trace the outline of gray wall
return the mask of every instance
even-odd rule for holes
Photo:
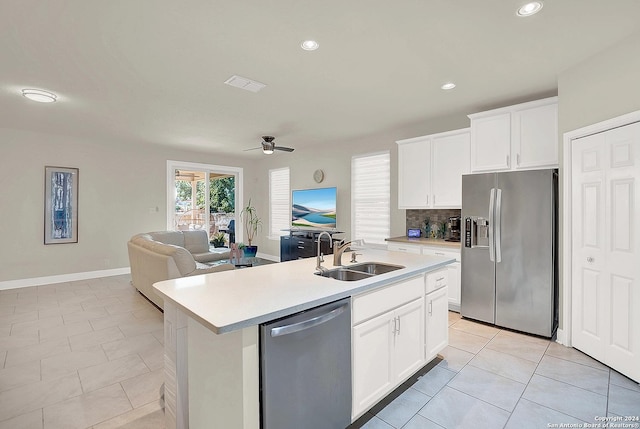
[[[166,163],[168,159],[245,167],[250,164],[238,160],[209,154],[176,150],[161,146],[147,146],[135,144],[122,144],[96,139],[92,141],[9,129],[0,129],[0,139],[2,147],[2,167],[0,171],[0,187],[2,191],[2,209],[0,213],[0,236],[3,244],[0,248],[0,281],[4,281],[129,267],[126,241],[135,233],[166,229]],[[43,245],[44,231],[44,165],[79,168],[79,243]],[[156,207],[159,211],[151,213],[149,209]]]
[[[604,51],[561,73],[558,78],[560,159],[561,167],[563,160],[563,134],[580,128],[634,111],[640,110],[640,31]],[[562,280],[562,269],[571,269],[570,262],[560,258]],[[563,169],[560,167],[560,201],[565,193],[562,185]],[[560,284],[560,310],[562,307],[563,285]],[[560,209],[560,217],[563,217],[564,208],[561,202]],[[560,255],[565,244],[561,241]],[[562,310],[560,317],[560,326],[562,329]],[[560,236],[563,233],[561,225]]]

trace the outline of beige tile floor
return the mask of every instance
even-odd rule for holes
[[[0,291],[0,429],[109,428],[153,429],[164,427],[159,391],[163,380],[163,314],[131,288],[129,275]],[[366,429],[391,428],[420,429],[445,428],[546,428],[555,423],[595,423],[594,416],[640,416],[640,386],[579,352],[548,341],[460,319],[458,313],[450,313],[450,344],[443,353],[445,359],[365,424]]]
[[[129,275],[0,291],[0,429],[17,429],[92,428],[99,429],[122,428],[163,428],[163,414],[160,402],[160,388],[163,382],[163,314],[132,288]]]
[[[520,334],[459,318],[460,314],[449,312],[449,345],[442,353],[444,359],[403,393],[367,421],[363,428],[369,429],[508,428],[547,428],[562,424],[583,424],[569,427],[586,427],[585,423],[597,424],[596,416],[640,416],[640,386],[632,381],[578,351],[547,340]]]

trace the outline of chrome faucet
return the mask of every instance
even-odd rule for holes
[[[321,240],[322,236],[326,234],[329,239],[330,243],[332,239],[332,238],[330,234],[326,231],[323,231],[318,235],[317,240],[317,263],[316,270],[322,273],[322,272],[327,270],[326,268],[321,265],[323,261],[324,263],[323,255],[321,252]]]
[[[334,259],[333,264],[335,266],[341,266],[342,264],[341,260],[342,254],[346,251],[350,250],[348,245],[354,244],[363,245],[363,240],[354,240],[345,243],[343,239],[340,243],[334,241],[333,248],[333,255]]]

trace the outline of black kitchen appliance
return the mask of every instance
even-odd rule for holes
[[[461,216],[448,217],[448,235],[445,241],[460,242],[461,226]]]

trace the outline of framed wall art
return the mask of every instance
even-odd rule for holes
[[[45,207],[44,244],[53,244],[78,243],[78,182],[79,170],[76,168],[72,168],[45,166]]]

